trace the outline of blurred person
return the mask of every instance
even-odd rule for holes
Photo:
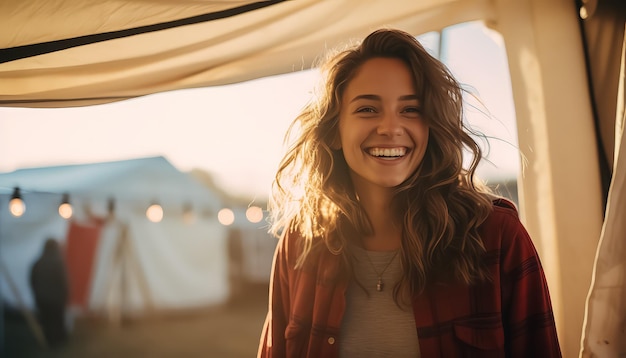
[[[399,30],[381,28],[367,36],[361,43],[339,51],[322,66],[326,81],[319,96],[305,107],[288,132],[295,140],[278,167],[271,199],[272,232],[281,238],[274,256],[269,296],[269,309],[260,340],[258,357],[561,357],[549,293],[539,257],[513,203],[494,195],[474,177],[483,153],[463,119],[463,91],[444,64],[429,55],[414,36]],[[465,154],[472,156],[466,166],[462,163]]]
[[[244,262],[244,255],[241,229],[235,228],[231,228],[229,231],[227,240],[228,244],[229,268],[229,281],[231,289],[231,300],[236,300],[240,298],[244,292],[245,281]]]
[[[65,319],[66,306],[69,298],[69,286],[65,262],[59,244],[55,239],[49,238],[45,242],[43,251],[41,255],[35,262],[31,269],[30,282],[35,302],[38,317],[48,346],[52,347],[56,347],[67,341],[68,336],[68,332]]]

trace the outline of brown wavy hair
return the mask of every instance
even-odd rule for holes
[[[415,172],[404,182],[395,188],[392,209],[403,224],[401,253],[403,277],[393,291],[397,302],[399,294],[422,292],[429,283],[453,280],[469,284],[479,280],[488,279],[485,268],[481,264],[485,249],[477,230],[491,212],[491,193],[474,179],[475,170],[482,157],[481,148],[471,136],[474,132],[464,123],[462,88],[445,66],[426,51],[413,35],[394,29],[380,29],[370,34],[360,43],[338,51],[328,58],[320,67],[324,75],[324,85],[317,97],[305,106],[288,131],[286,140],[295,139],[278,167],[269,204],[272,223],[270,231],[276,235],[296,231],[303,239],[304,248],[296,266],[300,268],[315,247],[325,247],[335,254],[342,254],[345,262],[350,263],[349,242],[372,233],[372,227],[356,195],[342,151],[332,149],[332,143],[337,141],[339,116],[343,92],[362,64],[370,59],[379,57],[401,59],[412,72],[423,117],[429,127],[430,135],[424,159]],[[464,150],[472,156],[466,169],[463,165]]]

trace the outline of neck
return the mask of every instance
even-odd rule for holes
[[[367,215],[372,226],[373,234],[363,238],[363,245],[365,249],[372,251],[389,251],[399,249],[401,245],[401,237],[402,235],[401,222],[394,214],[391,209],[392,190],[387,188],[378,188],[381,190],[372,190],[370,189],[359,192],[359,200]]]

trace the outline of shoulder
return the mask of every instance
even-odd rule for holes
[[[506,199],[502,198],[498,198],[493,200],[492,199],[492,204],[491,211],[485,221],[481,226],[492,227],[500,227],[504,225],[512,225],[521,224],[519,217],[519,213],[517,208],[514,203]]]
[[[286,228],[280,236],[279,241],[277,247],[276,254],[280,259],[291,264],[292,267],[302,252],[304,245],[304,239],[298,231]]]
[[[493,201],[493,209],[489,216],[480,228],[480,234],[487,251],[498,252],[502,267],[505,271],[523,267],[527,268],[540,266],[536,248],[529,234],[519,218],[518,212],[514,204],[507,200],[503,199],[499,199]]]
[[[492,201],[492,209],[489,215],[479,228],[483,241],[487,248],[500,247],[506,247],[511,245],[515,241],[520,239],[524,241],[530,239],[524,226],[520,220],[518,211],[515,205],[509,200],[501,198],[497,198]]]
[[[492,212],[489,218],[493,220],[497,220],[504,221],[508,220],[519,221],[519,215],[518,210],[514,203],[506,199],[502,198],[499,198],[492,200]]]
[[[295,290],[297,287],[308,290],[313,287],[318,283],[333,284],[343,277],[345,272],[342,267],[342,256],[339,254],[334,254],[329,250],[321,239],[315,242],[309,242],[297,231],[290,231],[282,235],[277,249],[274,264],[275,269],[277,269],[284,280],[288,281],[290,286]]]
[[[299,230],[295,229],[286,230],[280,236],[277,249],[277,256],[291,267],[294,268],[299,260],[300,261],[302,255],[306,252],[306,257],[303,262],[305,268],[315,265],[322,257],[326,256],[329,252],[322,240],[318,238],[311,240],[307,240]]]

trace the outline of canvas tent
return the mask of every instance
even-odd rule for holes
[[[272,260],[276,246],[278,241],[268,232],[269,227],[265,217],[260,221],[255,223],[250,221],[246,218],[246,206],[234,207],[235,221],[232,226],[235,236],[239,236],[239,254],[242,258],[241,269],[241,275],[244,280],[249,283],[268,283],[270,279]]]
[[[466,21],[481,20],[502,34],[507,51],[518,124],[519,144],[529,163],[520,180],[520,205],[524,221],[541,254],[550,285],[561,342],[565,357],[577,356],[584,332],[585,355],[599,355],[607,349],[615,356],[626,351],[614,342],[626,342],[621,324],[624,320],[624,228],[620,226],[625,156],[620,156],[624,115],[624,2],[620,0],[405,0],[381,1],[335,0],[261,1],[173,1],[151,0],[103,1],[87,6],[80,0],[39,1],[7,1],[0,3],[0,105],[38,107],[77,106],[109,102],[162,91],[223,84],[308,68],[324,49],[352,38],[360,38],[373,29],[382,26],[399,27],[417,35]],[[621,317],[610,321],[603,317]]]
[[[228,297],[226,246],[226,230],[216,221],[216,214],[222,205],[217,196],[187,174],[180,172],[163,157],[154,157],[113,162],[24,169],[0,174],[0,187],[9,188],[20,186],[26,207],[25,215],[15,218],[5,210],[0,211],[0,256],[3,266],[1,289],[3,302],[17,308],[23,305],[30,310],[34,306],[28,279],[31,266],[40,254],[45,240],[50,237],[60,240],[65,251],[72,291],[72,305],[86,313],[104,315],[117,320],[123,315],[140,315],[158,311],[202,308],[225,302]],[[57,212],[63,193],[69,193],[75,214],[71,220],[62,219]],[[164,212],[163,221],[156,223],[146,219],[146,208],[155,201],[162,206]],[[182,207],[189,204],[195,214],[195,221],[184,221]],[[4,189],[0,194],[1,206],[6,207],[12,191]],[[107,218],[110,198],[114,198],[114,213]],[[84,286],[85,292],[76,292]]]

